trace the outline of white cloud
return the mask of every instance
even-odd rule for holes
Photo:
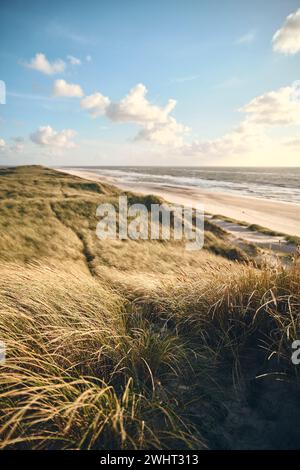
[[[81,65],[81,60],[78,58],[74,56],[70,55],[68,55],[67,58],[71,65]]]
[[[187,144],[182,147],[182,153],[185,154],[197,155],[209,158],[223,158],[227,156],[241,155],[254,149],[257,145],[262,143],[261,137],[262,139],[261,131],[258,126],[253,125],[246,120],[244,120],[240,125],[220,138],[204,141],[194,140],[191,144]]]
[[[181,144],[183,134],[187,132],[188,128],[178,123],[170,114],[176,105],[176,100],[170,99],[164,107],[161,107],[150,103],[146,97],[147,93],[146,87],[142,84],[136,84],[123,99],[118,102],[112,103],[107,107],[106,116],[114,122],[133,122],[143,127],[138,133],[135,140],[146,140],[156,142],[165,145],[170,145],[177,146]]]
[[[151,123],[147,124],[140,130],[135,139],[136,140],[144,140],[149,141],[156,142],[163,145],[167,145],[177,147],[183,145],[183,135],[189,131],[189,129],[181,124],[177,123],[174,118],[170,117],[167,123]]]
[[[84,95],[83,91],[79,85],[75,84],[68,83],[64,80],[63,79],[59,79],[54,82],[53,89],[53,95],[57,97],[81,97]]]
[[[45,74],[50,75],[63,72],[64,71],[66,66],[65,62],[60,59],[55,60],[57,61],[49,62],[48,60],[44,54],[42,53],[37,53],[34,58],[32,58],[30,62],[25,64],[26,67],[33,69]]]
[[[162,123],[167,122],[169,113],[173,110],[176,105],[176,101],[171,99],[164,108],[152,104],[146,99],[147,89],[143,84],[138,84],[132,88],[126,96],[120,101],[116,103],[111,103],[107,111],[107,116],[112,120],[118,122],[135,122],[140,124],[147,123]]]
[[[109,98],[105,96],[98,92],[94,93],[94,94],[87,96],[81,100],[81,107],[84,109],[88,110],[88,111],[91,115],[91,116],[95,118],[104,114],[105,114],[106,110],[110,103],[110,102]]]
[[[296,82],[290,86],[283,87],[275,91],[268,92],[255,98],[245,105],[241,110],[246,113],[251,121],[263,125],[283,125],[283,126],[300,124],[300,100],[299,83]]]
[[[239,110],[246,115],[239,126],[219,138],[208,140],[196,140],[189,144],[183,145],[180,150],[183,154],[187,154],[204,157],[208,159],[215,158],[223,159],[236,157],[239,158],[244,154],[253,154],[259,150],[262,152],[266,149],[272,149],[277,151],[281,143],[280,140],[269,137],[267,129],[278,126],[291,126],[300,125],[300,99],[299,83],[296,82],[290,86],[283,87],[275,91],[271,91],[256,97]],[[300,139],[298,137],[286,140],[285,144],[295,148]]]
[[[275,33],[272,40],[273,46],[274,51],[286,54],[295,54],[300,51],[300,8],[296,11],[288,15],[282,27],[278,30]]]
[[[161,107],[150,103],[146,97],[147,91],[146,87],[142,84],[136,84],[125,97],[118,102],[111,102],[109,98],[98,92],[91,95],[87,96],[81,100],[81,107],[87,110],[93,118],[104,115],[113,122],[131,122],[140,126],[141,128],[134,140],[146,140],[166,145],[178,146],[182,144],[183,140],[183,136],[189,129],[176,121],[170,114],[176,105],[176,100],[170,99],[164,107]]]
[[[240,37],[236,40],[236,44],[248,44],[253,43],[256,37],[256,32],[254,31],[250,31]]]
[[[269,145],[271,140],[267,134],[267,128],[273,126],[288,126],[300,124],[300,96],[299,83],[296,82],[289,86],[283,87],[275,91],[268,92],[256,97],[239,110],[245,115],[240,124],[235,128],[219,138],[208,140],[195,140],[189,144],[183,140],[189,129],[177,121],[171,114],[176,104],[175,100],[169,99],[165,106],[159,106],[150,102],[147,97],[147,88],[141,83],[134,86],[124,98],[117,102],[111,102],[109,98],[98,92],[86,97],[81,100],[81,107],[87,110],[94,117],[104,115],[113,122],[129,122],[137,124],[140,128],[134,140],[143,140],[157,143],[177,149],[182,155],[186,154],[216,157],[222,157],[226,155],[237,155],[249,152],[259,147],[263,149],[265,145]]]
[[[35,143],[41,146],[47,147],[62,148],[68,149],[69,148],[73,148],[75,145],[71,139],[76,135],[75,131],[71,129],[65,129],[59,132],[55,131],[52,127],[48,125],[49,126],[40,126],[35,132],[30,135],[30,139]]]
[[[19,138],[13,138],[13,143],[9,145],[6,143],[4,139],[0,138],[0,153],[4,152],[4,150],[6,154],[9,155],[12,153],[20,153],[22,152],[24,148],[23,139],[18,137]]]

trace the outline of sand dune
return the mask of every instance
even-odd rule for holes
[[[239,196],[231,194],[186,187],[180,187],[169,185],[136,183],[125,183],[116,178],[106,177],[91,171],[64,169],[64,172],[98,181],[106,181],[117,186],[122,189],[147,194],[151,193],[162,197],[171,202],[183,204],[187,206],[195,206],[202,203],[205,211],[214,214],[219,214],[252,224],[257,224],[279,232],[300,236],[300,205],[284,202],[279,202],[271,200],[255,198],[246,196]]]

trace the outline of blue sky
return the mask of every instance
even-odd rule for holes
[[[49,164],[139,164],[214,165],[299,164],[300,132],[296,104],[292,102],[297,90],[295,83],[300,77],[300,32],[296,29],[296,37],[291,38],[289,24],[284,27],[288,14],[296,13],[300,5],[299,0],[235,1],[165,0],[148,2],[140,0],[32,1],[2,0],[0,8],[0,79],[5,81],[7,91],[6,104],[0,106],[0,164],[44,163]],[[107,105],[93,117],[96,92],[107,98]],[[50,67],[49,73],[37,66],[36,54],[43,54]],[[55,73],[51,68],[59,59],[66,65]],[[177,100],[166,116],[164,108],[170,99]],[[277,44],[271,39],[280,28],[284,28]],[[64,80],[58,92],[53,94],[55,80]],[[70,91],[67,84],[79,85],[81,92]],[[290,19],[298,26],[298,15]],[[271,97],[273,107],[265,108]],[[265,118],[266,112],[277,118]],[[122,102],[131,90],[130,99]],[[81,103],[88,96],[93,98]],[[61,134],[65,129],[73,131]],[[144,88],[135,88],[140,83]],[[281,112],[285,118],[278,118]]]

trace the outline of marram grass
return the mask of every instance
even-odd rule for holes
[[[231,249],[223,235],[209,230],[205,249],[198,253],[189,254],[180,243],[98,241],[95,235],[95,210],[97,203],[116,200],[119,191],[106,185],[96,184],[39,167],[25,167],[2,172],[0,184],[0,222],[3,235],[0,242],[1,267],[0,298],[0,339],[6,343],[6,363],[0,366],[0,449],[126,449],[169,448],[173,449],[236,448],[300,448],[299,428],[290,425],[300,414],[298,368],[291,363],[292,341],[299,338],[300,290],[300,268],[297,256],[289,267],[258,267],[228,259],[225,251]]]

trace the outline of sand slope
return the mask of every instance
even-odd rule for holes
[[[109,178],[90,171],[63,169],[64,172],[98,181],[103,180],[107,181],[123,189],[147,194],[152,193],[160,196],[171,202],[184,204],[188,206],[195,206],[202,203],[205,211],[214,214],[219,214],[252,224],[257,224],[268,228],[277,231],[292,235],[300,236],[300,205],[290,203],[273,201],[265,199],[254,198],[246,196],[239,196],[230,194],[199,189],[195,188],[181,187],[166,185],[135,183],[129,184],[115,178]]]

